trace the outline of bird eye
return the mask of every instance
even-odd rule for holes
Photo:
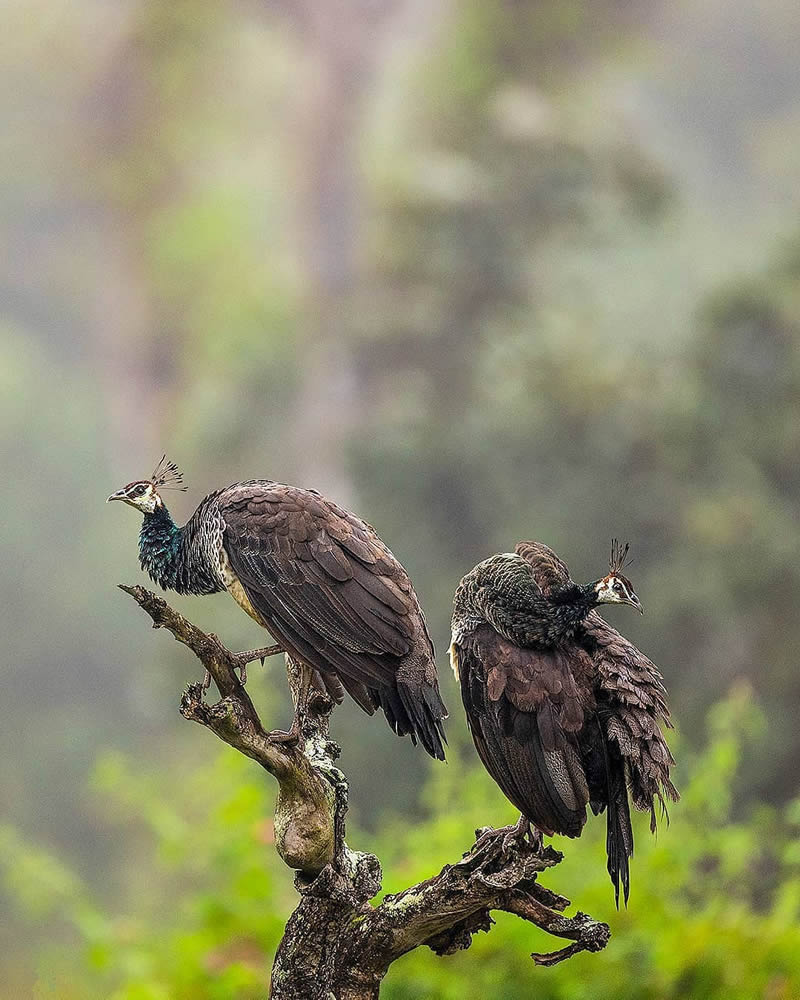
[[[620,583],[619,582],[615,582],[614,584],[614,588],[613,588],[616,592],[620,592],[622,591],[622,587]]]
[[[131,495],[137,497],[144,495],[146,488],[144,484],[138,484],[134,489]]]

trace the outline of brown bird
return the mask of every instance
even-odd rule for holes
[[[241,482],[207,495],[184,527],[176,525],[162,500],[161,490],[184,487],[176,466],[163,460],[149,479],[133,481],[107,499],[127,503],[145,515],[139,538],[140,564],[160,587],[186,594],[208,594],[227,590],[246,612],[271,633],[282,649],[318,672],[318,680],[338,703],[346,691],[368,715],[381,707],[393,731],[419,741],[431,756],[444,760],[442,721],[448,714],[439,694],[432,640],[408,574],[369,524],[315,491],[263,480]]]
[[[460,683],[462,698],[475,747],[486,769],[522,815],[517,826],[505,832],[504,847],[514,838],[525,838],[531,823],[541,834],[579,837],[587,818],[587,804],[595,814],[607,810],[607,864],[618,906],[620,880],[627,904],[633,843],[628,794],[637,808],[651,813],[651,831],[656,828],[656,802],[665,810],[665,798],[676,801],[679,796],[668,775],[674,762],[660,728],[671,724],[661,675],[653,663],[593,610],[600,603],[621,603],[643,610],[630,581],[621,571],[629,548],[613,544],[609,574],[583,587],[573,582],[563,561],[546,544],[520,541],[514,553],[499,554],[480,563],[462,579],[455,594],[452,627],[451,664]]]

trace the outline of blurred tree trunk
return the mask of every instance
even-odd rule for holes
[[[358,244],[366,201],[359,146],[369,101],[380,85],[388,54],[397,39],[407,37],[409,18],[415,18],[417,43],[420,39],[419,25],[433,24],[435,12],[443,7],[443,0],[423,4],[418,0],[286,0],[280,5],[289,16],[296,33],[301,64],[290,132],[296,141],[296,160],[300,171],[298,208],[301,258],[306,292],[305,323],[298,340],[301,379],[294,419],[294,449],[298,481],[312,483],[347,504],[354,500],[346,453],[347,443],[364,418],[365,389],[350,328],[353,296],[362,279]]]
[[[159,289],[153,257],[162,214],[180,200],[186,163],[176,142],[177,126],[199,98],[217,30],[217,15],[225,0],[199,6],[196,0],[143,0],[133,10],[105,67],[100,72],[86,106],[85,163],[79,164],[88,181],[100,215],[101,251],[106,267],[95,303],[95,337],[98,375],[105,389],[111,464],[123,462],[128,475],[132,459],[152,461],[159,449],[178,387],[181,340],[178,318],[185,310]]]
[[[112,467],[123,455],[125,463],[154,453],[161,413],[157,388],[161,380],[153,333],[157,312],[145,267],[147,228],[161,199],[153,184],[154,176],[161,179],[164,164],[157,148],[161,111],[152,92],[153,53],[141,25],[148,5],[144,5],[109,63],[99,77],[88,108],[88,149],[95,162],[89,162],[89,173],[93,180],[100,214],[98,226],[105,269],[95,302],[95,334],[99,373],[103,383],[109,424],[107,431]],[[150,176],[142,169],[148,158],[155,166]]]

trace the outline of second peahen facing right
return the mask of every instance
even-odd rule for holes
[[[655,804],[679,797],[668,773],[674,762],[660,727],[670,725],[665,690],[657,667],[594,610],[601,603],[626,604],[642,611],[632,585],[621,572],[628,548],[613,543],[609,574],[583,587],[573,582],[563,561],[546,544],[520,541],[514,553],[495,555],[481,562],[462,579],[455,594],[452,627],[451,663],[459,683],[469,726],[480,759],[506,796],[523,813],[519,824],[506,838],[525,835],[530,821],[541,833],[579,837],[586,821],[588,804],[595,814],[607,809],[607,844],[608,866],[618,905],[620,880],[626,903],[629,895],[629,859],[634,853],[628,794],[637,808],[651,813],[651,830],[656,830]]]

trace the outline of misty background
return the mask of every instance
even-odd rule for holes
[[[699,789],[674,810],[653,851],[673,851],[687,882],[714,878],[708,946],[673,969],[636,921],[657,919],[650,896],[675,891],[676,905],[698,911],[662,854],[652,854],[639,827],[630,910],[616,916],[602,869],[602,819],[588,845],[561,844],[577,869],[549,880],[612,924],[611,956],[583,956],[556,972],[531,971],[533,944],[505,923],[466,955],[403,960],[386,982],[387,998],[488,996],[465,993],[481,959],[512,1000],[533,988],[543,997],[800,996],[800,8],[788,0],[8,0],[0,10],[0,997],[113,997],[117,1000],[260,997],[280,929],[293,903],[290,874],[271,858],[272,785],[176,712],[183,686],[197,678],[197,662],[149,622],[115,584],[138,582],[137,517],[104,498],[129,480],[146,476],[164,452],[183,469],[190,492],[169,495],[172,514],[183,523],[206,492],[239,479],[268,478],[319,489],[362,514],[408,568],[430,622],[446,701],[451,762],[443,770],[350,704],[335,712],[333,731],[350,781],[353,847],[383,845],[388,889],[422,878],[469,847],[474,827],[514,818],[476,763],[447,659],[452,590],[475,561],[534,537],[554,546],[578,581],[604,573],[612,535],[630,540],[645,617],[610,611],[608,618],[662,666],[677,726],[678,784]],[[174,604],[234,650],[263,645],[263,635],[226,595]],[[250,687],[267,725],[287,726],[291,714],[281,660],[250,668]],[[743,906],[741,928],[758,926],[759,974],[751,985],[732,957],[756,942],[721,934],[719,906]],[[685,845],[730,827],[737,863]],[[220,918],[223,884],[244,856],[253,859]],[[204,933],[176,952],[176,936],[199,919]],[[619,961],[640,969],[640,981],[622,988]]]

